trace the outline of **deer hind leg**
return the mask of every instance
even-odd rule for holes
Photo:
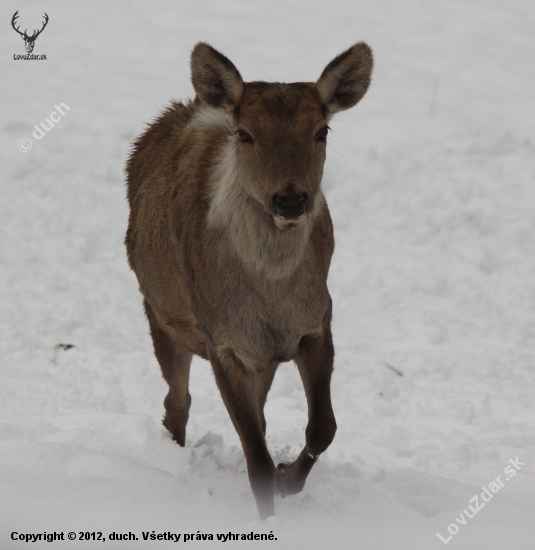
[[[298,353],[295,359],[303,382],[308,405],[308,422],[306,430],[306,444],[296,461],[288,465],[279,464],[277,470],[278,475],[277,482],[278,491],[284,494],[294,494],[300,492],[304,487],[307,477],[319,455],[327,449],[334,437],[336,430],[336,423],[331,403],[330,390],[330,383],[333,367],[334,351],[330,328],[327,324],[324,328],[323,335],[308,335],[303,337],[299,345]]]
[[[163,423],[172,435],[173,439],[181,446],[185,446],[185,435],[191,401],[191,397],[188,390],[190,367],[192,354],[175,342],[171,338],[159,325],[151,306],[145,300],[144,304],[149,323],[156,357],[161,367],[162,374],[169,386],[169,391],[164,400],[165,414]]]
[[[232,350],[227,350],[219,355],[214,349],[209,350],[210,359],[217,384],[228,412],[241,441],[247,464],[248,474],[251,486],[257,505],[261,519],[266,519],[274,513],[275,467],[266,445],[256,391],[256,376],[244,366]]]

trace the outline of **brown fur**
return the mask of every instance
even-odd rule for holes
[[[210,360],[221,395],[242,442],[253,492],[262,518],[274,514],[274,490],[291,494],[300,491],[318,455],[331,444],[336,428],[329,390],[334,353],[330,328],[331,300],[325,283],[334,246],[331,218],[320,187],[325,157],[325,129],[332,113],[354,106],[368,88],[371,71],[371,50],[360,42],[329,63],[318,83],[244,83],[232,62],[208,45],[200,42],[192,52],[192,80],[198,97],[188,104],[173,103],[136,142],[127,166],[130,217],[126,240],[129,262],[138,277],[157,357],[169,386],[164,423],[180,446],[185,444],[185,431],[191,399],[188,390],[189,368],[193,353]],[[264,404],[278,364],[294,359],[304,384],[309,410],[305,447],[295,463],[275,467],[265,444]]]

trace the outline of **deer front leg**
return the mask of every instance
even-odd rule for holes
[[[240,438],[247,463],[248,474],[251,486],[258,508],[261,519],[265,519],[274,514],[275,467],[268,451],[264,436],[264,432],[255,389],[256,382],[254,373],[246,368],[232,350],[225,350],[222,354],[210,349],[209,354],[218,387],[231,419]]]
[[[277,362],[273,362],[266,367],[264,371],[256,375],[256,385],[255,385],[258,408],[264,435],[266,432],[266,423],[264,413],[264,407],[267,399],[267,395],[271,387],[278,364]]]
[[[191,401],[191,397],[188,389],[190,369],[192,354],[175,342],[160,326],[154,311],[145,299],[144,305],[149,324],[156,357],[161,367],[162,374],[169,386],[169,391],[164,401],[164,406],[166,411],[163,423],[172,435],[173,439],[181,446],[185,446],[186,429]]]
[[[283,494],[294,494],[300,492],[304,487],[307,477],[319,455],[327,449],[334,437],[336,430],[336,423],[331,403],[330,388],[331,375],[333,370],[334,351],[330,326],[326,324],[323,335],[307,335],[302,338],[299,345],[298,353],[295,359],[304,387],[308,405],[308,424],[306,430],[306,444],[296,461],[288,465],[279,464],[277,485],[279,491]]]

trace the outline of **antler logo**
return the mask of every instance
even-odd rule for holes
[[[32,53],[35,43],[35,41],[47,25],[49,18],[45,12],[44,16],[45,20],[43,25],[40,30],[34,30],[32,35],[28,36],[26,28],[24,33],[19,30],[20,26],[18,27],[15,26],[16,20],[18,16],[18,9],[13,16],[12,21],[12,25],[15,31],[21,35],[25,42],[25,47],[28,54]]]

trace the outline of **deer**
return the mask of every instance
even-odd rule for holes
[[[225,406],[242,444],[250,483],[261,520],[274,515],[274,496],[300,493],[314,464],[332,442],[337,428],[331,400],[330,387],[334,356],[331,328],[332,302],[326,282],[334,247],[333,226],[321,185],[331,117],[358,104],[370,85],[373,62],[372,50],[361,41],[331,60],[316,82],[274,83],[260,81],[244,82],[237,68],[227,57],[203,41],[193,48],[190,66],[195,98],[184,103],[173,102],[134,143],[126,165],[127,195],[130,211],[125,243],[130,267],[137,276],[156,357],[169,390],[165,398],[163,423],[176,443],[184,447],[191,399],[188,388],[192,355],[208,360]],[[308,410],[304,447],[294,462],[275,465],[266,444],[264,406],[279,364],[294,360],[304,387]]]
[[[14,30],[19,33],[25,42],[25,47],[28,54],[32,53],[34,48],[36,39],[41,33],[47,25],[49,18],[45,11],[44,18],[44,22],[42,28],[39,30],[34,30],[31,36],[28,36],[27,29],[23,32],[19,31],[20,27],[15,27],[15,24],[18,17],[18,9],[13,16],[11,23]]]

